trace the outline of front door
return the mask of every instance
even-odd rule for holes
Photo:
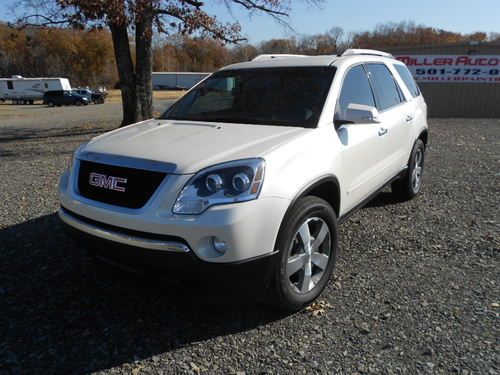
[[[366,64],[366,68],[373,90],[379,112],[380,125],[378,131],[380,140],[376,152],[380,155],[381,163],[379,170],[381,185],[396,175],[407,164],[407,159],[408,138],[410,135],[410,129],[407,121],[411,121],[411,118],[407,118],[409,112],[407,106],[411,104],[406,102],[403,93],[386,65],[381,63]]]

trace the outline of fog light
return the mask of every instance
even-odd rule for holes
[[[215,250],[220,253],[223,254],[225,253],[227,249],[227,245],[226,242],[221,239],[217,237],[212,237],[212,244]]]

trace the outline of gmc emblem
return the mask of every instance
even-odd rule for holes
[[[94,173],[90,173],[89,182],[90,185],[98,187],[117,191],[121,192],[125,192],[126,188],[123,186],[118,185],[127,183],[127,178],[124,178],[112,176],[107,176],[102,174]]]

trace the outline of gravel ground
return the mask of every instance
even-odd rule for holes
[[[83,121],[67,108],[60,111],[61,115],[10,120],[0,115],[0,198],[2,202],[0,220],[0,374],[50,374],[95,373],[103,374],[232,373],[429,373],[498,374],[500,346],[498,330],[499,276],[498,180],[500,120],[432,120],[423,194],[411,202],[397,204],[386,191],[342,225],[338,266],[317,310],[285,315],[264,306],[238,306],[210,305],[202,301],[172,293],[156,284],[96,267],[81,249],[63,235],[55,214],[57,208],[56,189],[58,177],[66,165],[71,151],[81,142],[119,123],[119,108],[104,105],[76,109],[88,113],[99,110],[109,114]]]

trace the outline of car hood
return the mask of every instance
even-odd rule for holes
[[[312,129],[278,126],[194,122],[190,121],[160,120],[149,120],[115,130],[92,139],[86,146],[79,150],[77,158],[111,163],[143,166],[147,169],[161,170],[168,173],[187,174],[194,173],[208,166],[228,161],[261,156],[265,153]]]

